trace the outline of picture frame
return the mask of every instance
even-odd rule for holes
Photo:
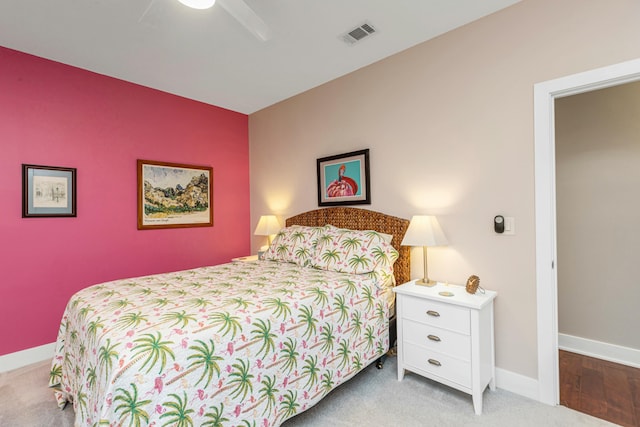
[[[77,172],[76,168],[37,165],[29,164],[22,164],[22,218],[37,217],[77,217],[77,196],[76,192],[77,184],[76,180]]]
[[[317,159],[318,206],[326,206],[371,204],[369,162],[369,149],[365,149]]]
[[[142,230],[193,227],[208,227],[213,226],[213,168],[208,166],[201,166],[137,159],[137,214],[138,229]]]

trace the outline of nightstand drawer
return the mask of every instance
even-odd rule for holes
[[[471,361],[471,343],[470,336],[444,329],[412,321],[406,319],[403,323],[403,337],[404,341],[424,348],[451,356],[461,360],[467,361]]]
[[[466,362],[447,355],[418,346],[408,342],[405,342],[404,362],[410,370],[414,368],[437,376],[465,387],[471,387],[471,366],[469,362]]]
[[[459,307],[448,304],[410,296],[404,296],[403,301],[403,310],[402,314],[403,318],[408,319],[465,334],[470,334],[470,314],[469,309]]]

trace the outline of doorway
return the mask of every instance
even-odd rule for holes
[[[537,321],[538,325],[538,379],[539,401],[556,406],[559,402],[558,329],[556,250],[555,162],[555,122],[554,102],[558,98],[605,88],[640,80],[640,60],[635,60],[536,84],[534,88],[535,171],[536,249]]]
[[[640,81],[555,99],[555,173],[558,268],[559,396],[561,405],[624,426],[640,426],[640,400],[636,405],[635,392],[640,372],[640,363],[640,337],[633,325],[638,323],[637,303],[640,299],[640,290],[637,286],[637,255],[640,250],[640,224],[637,220],[640,200],[635,196],[640,185],[640,124]]]

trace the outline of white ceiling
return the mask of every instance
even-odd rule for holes
[[[518,2],[520,0],[246,0],[247,5],[257,13],[270,29],[271,38],[264,42],[257,39],[226,11],[219,2],[207,11],[189,9],[176,0],[0,0],[0,45],[13,49],[246,114],[254,112],[379,60]],[[340,36],[366,21],[374,25],[377,33],[352,46],[345,44]]]

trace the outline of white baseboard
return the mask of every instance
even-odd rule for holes
[[[31,364],[53,359],[55,351],[55,343],[51,343],[0,356],[0,373],[9,371],[23,367]]]
[[[518,374],[513,372],[498,368],[496,368],[496,387],[534,400],[539,401],[539,389],[538,380]]]
[[[559,333],[558,338],[559,349],[568,351],[583,355],[597,358],[637,368],[640,368],[640,350],[607,343]]]

